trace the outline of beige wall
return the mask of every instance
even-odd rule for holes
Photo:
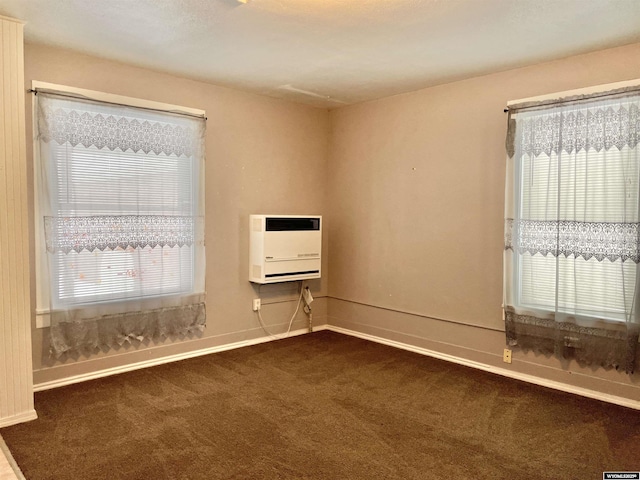
[[[252,213],[287,214],[323,214],[325,202],[327,136],[329,127],[327,111],[223,88],[49,47],[25,45],[25,80],[29,88],[32,80],[54,83],[202,109],[207,111],[206,162],[206,184],[207,326],[202,338],[174,343],[170,341],[117,351],[75,361],[51,364],[47,358],[46,329],[34,329],[34,379],[36,384],[70,376],[208,347],[257,338],[264,335],[251,308],[251,299],[258,296],[263,298],[263,316],[269,325],[282,324],[272,330],[285,329],[295,306],[292,284],[266,286],[259,289],[248,282],[248,216]],[[308,282],[314,295],[320,299],[314,305],[315,323],[325,323],[326,278]],[[32,139],[30,95],[27,99],[27,138]],[[306,326],[305,315],[299,313],[293,329]],[[33,173],[30,168],[28,196],[33,197]],[[28,141],[28,162],[32,157],[32,142]],[[33,259],[33,225],[31,221],[31,254]]]
[[[512,366],[501,363],[504,334],[501,318],[505,115],[502,110],[508,100],[640,77],[640,43],[554,62],[453,83],[328,112],[42,46],[26,45],[26,81],[38,80],[204,109],[208,114],[206,191],[208,326],[202,338],[137,347],[51,365],[46,359],[45,329],[34,329],[34,381],[38,383],[262,336],[255,315],[250,309],[251,299],[259,295],[266,304],[263,314],[270,323],[284,323],[293,310],[294,294],[287,285],[256,288],[246,281],[248,247],[246,221],[250,213],[316,213],[325,215],[324,279],[310,283],[319,302],[313,304],[316,324],[330,324],[542,378],[635,400],[640,399],[640,381],[619,373],[587,369],[553,359],[515,352]],[[301,316],[293,328],[302,328],[305,319]],[[31,136],[31,117],[27,117],[27,136]],[[28,181],[32,195],[33,176]]]
[[[550,93],[640,77],[640,44],[632,45],[439,86],[332,111],[328,177],[328,209],[331,222],[330,245],[329,323],[477,361],[500,366],[504,337],[501,313],[506,114],[502,112],[508,100]],[[640,400],[640,381],[619,373],[581,369],[577,365],[515,352],[511,369],[599,391],[615,391],[620,396]]]

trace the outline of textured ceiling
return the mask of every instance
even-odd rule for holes
[[[640,0],[250,0],[246,5],[236,0],[0,0],[0,14],[25,21],[26,42],[52,45],[218,84],[329,108],[365,101],[472,76],[508,69],[586,52],[640,41]]]

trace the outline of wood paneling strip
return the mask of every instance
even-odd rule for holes
[[[25,101],[23,39],[23,25],[16,20],[0,17],[0,237],[0,427],[35,418],[32,378],[30,296],[29,274],[29,243],[25,130]]]

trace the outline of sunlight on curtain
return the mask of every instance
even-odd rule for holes
[[[47,257],[51,326],[51,352],[56,357],[68,352],[91,352],[146,339],[197,332],[204,328],[204,241],[203,229],[204,119],[39,92],[37,102],[41,178],[39,199]]]
[[[640,94],[626,92],[608,97],[574,100],[548,105],[510,108],[506,197],[505,265],[505,318],[508,344],[566,358],[575,358],[582,364],[621,368],[628,372],[634,371],[638,352],[638,283],[640,207],[640,156],[638,144],[640,137]]]

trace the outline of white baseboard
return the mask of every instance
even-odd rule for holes
[[[96,371],[41,383],[34,384],[34,392],[42,391],[73,384],[145,368],[200,356],[235,349],[281,339],[287,338],[287,333],[272,335],[233,343],[215,346],[159,358]],[[289,337],[301,335],[308,333],[308,329],[299,329],[289,333]],[[314,326],[313,331],[319,331],[327,329],[327,325]]]
[[[627,398],[611,395],[588,389],[565,384],[563,383],[509,370],[451,355],[396,341],[335,326],[328,325],[326,329],[336,332],[356,337],[432,357],[496,374],[515,379],[565,392],[575,394],[594,399],[631,408],[636,410],[640,410],[640,401],[635,401]]]
[[[37,412],[33,409],[16,415],[0,418],[0,428],[1,428],[33,420],[37,419]]]
[[[15,460],[12,455],[8,447],[0,434],[0,456],[4,455],[9,465],[13,471],[15,475],[15,477],[6,477],[7,480],[11,480],[13,478],[16,480],[26,480]],[[5,476],[1,476],[0,478],[5,479]]]
[[[633,400],[588,389],[574,386],[532,375],[517,372],[420,347],[344,328],[325,324],[314,327],[314,331],[328,330],[356,337],[462,365],[549,388],[635,409],[640,411],[640,401]],[[286,338],[286,333],[273,336],[266,336],[244,341],[221,345],[169,356],[101,370],[41,383],[34,385],[34,391],[41,391],[126,372],[209,354],[230,350]],[[34,410],[32,416],[17,419],[13,417],[0,420],[0,427],[34,419],[37,417]],[[300,329],[290,332],[289,336],[296,336],[308,333],[308,329]]]

